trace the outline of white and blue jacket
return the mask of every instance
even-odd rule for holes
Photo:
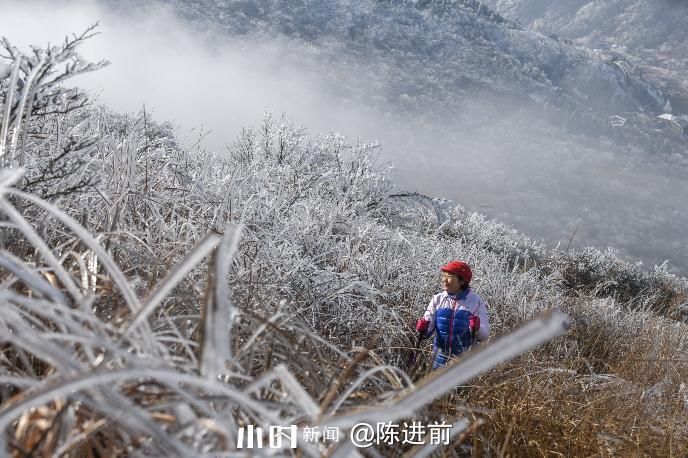
[[[469,348],[474,343],[469,327],[469,320],[472,315],[477,315],[480,320],[480,327],[476,335],[476,341],[485,341],[489,338],[490,328],[487,312],[487,304],[469,288],[455,295],[450,295],[445,291],[433,296],[423,317],[429,324],[427,331],[428,336],[437,331],[434,342],[434,347],[436,354],[433,369],[445,365],[450,357],[458,355]]]

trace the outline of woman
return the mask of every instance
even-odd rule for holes
[[[472,278],[472,273],[469,265],[462,261],[453,261],[441,267],[443,292],[433,296],[423,317],[417,321],[416,328],[422,337],[427,337],[437,330],[434,342],[434,347],[436,355],[433,365],[433,369],[446,365],[449,359],[462,353],[477,341],[486,341],[489,337],[490,330],[486,303],[470,289],[469,285]]]

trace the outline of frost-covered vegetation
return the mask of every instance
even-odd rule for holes
[[[351,425],[361,420],[446,419],[456,424],[453,448],[463,453],[478,447],[491,456],[506,451],[513,454],[678,454],[686,448],[686,349],[684,310],[688,284],[659,267],[651,272],[619,260],[613,253],[594,250],[562,252],[546,250],[507,227],[445,201],[394,189],[376,144],[351,143],[336,133],[312,137],[288,118],[267,115],[261,125],[243,130],[225,157],[179,146],[170,124],[155,122],[147,114],[121,115],[86,104],[81,92],[64,89],[59,80],[92,68],[72,52],[79,38],[49,52],[38,49],[25,59],[9,46],[0,94],[3,117],[3,167],[0,177],[1,242],[0,261],[0,318],[3,446],[18,454],[49,452],[60,455],[157,453],[169,456],[226,451],[234,447],[238,425]],[[458,257],[474,265],[474,288],[488,301],[495,335],[503,335],[546,310],[560,308],[572,317],[566,335],[483,374],[466,389],[454,391],[454,385],[559,333],[563,315],[554,312],[471,354],[464,364],[427,376],[428,348],[423,348],[418,367],[406,366],[414,337],[411,324],[438,288],[438,265]],[[303,445],[303,452],[314,457],[323,451]],[[347,441],[338,450],[343,456],[354,452]],[[381,454],[396,452],[381,445]]]
[[[385,159],[393,161],[398,171],[396,181],[427,194],[447,197],[512,225],[532,238],[565,245],[574,231],[573,246],[617,247],[626,259],[641,260],[651,265],[669,261],[669,268],[684,275],[688,270],[688,251],[680,235],[688,220],[685,201],[686,141],[658,125],[656,115],[661,113],[667,98],[649,80],[646,72],[625,61],[621,54],[595,53],[556,36],[527,30],[473,1],[386,2],[341,0],[320,4],[296,1],[167,1],[161,2],[183,18],[177,29],[191,28],[200,53],[213,49],[209,73],[198,72],[192,78],[210,82],[192,97],[197,112],[206,113],[198,100],[209,100],[222,121],[211,126],[214,133],[226,131],[225,119],[257,119],[265,105],[293,114],[313,129],[346,129],[347,136],[379,139],[384,145]],[[243,91],[224,91],[230,82],[243,88],[255,84],[261,88],[249,99],[227,95]],[[624,127],[612,127],[608,119],[612,113],[627,118]],[[237,82],[235,74],[253,74],[252,70],[267,76],[266,80],[247,77]],[[465,186],[443,186],[457,175],[461,176]],[[437,167],[438,161],[456,157],[450,167]],[[219,60],[214,53],[225,48],[233,51]],[[236,51],[248,54],[246,59],[233,60]],[[239,114],[246,105],[253,109],[251,115]],[[192,60],[194,68],[205,68],[203,61]],[[168,67],[170,76],[178,76],[175,65]],[[215,104],[215,93],[223,94],[223,101]],[[160,11],[151,5],[151,17]]]

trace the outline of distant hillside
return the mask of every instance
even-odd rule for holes
[[[688,41],[688,2],[676,0],[655,0],[650,2],[642,0],[570,0],[565,2],[552,0],[485,0],[484,3],[492,7],[510,19],[515,19],[539,31],[555,32],[562,37],[582,40],[594,47],[603,44],[621,44],[636,50],[649,49],[667,50],[681,48],[686,49]]]
[[[290,1],[215,1],[205,0],[175,1],[163,1],[200,28],[214,27],[233,37],[258,34],[293,40],[294,52],[304,52],[303,64],[326,73],[338,87],[348,87],[347,98],[360,96],[362,87],[378,89],[374,103],[392,102],[407,112],[423,112],[424,108],[441,106],[450,113],[458,109],[467,94],[482,94],[486,104],[502,105],[504,96],[567,107],[570,111],[592,110],[602,117],[618,111],[630,111],[643,107],[658,108],[664,101],[658,91],[636,73],[630,78],[616,65],[598,56],[588,54],[561,40],[525,29],[475,0],[445,1],[412,1],[392,2],[375,0],[318,2]]]
[[[590,47],[605,50],[611,49],[616,53],[620,53],[643,68],[644,75],[660,86],[665,97],[671,100],[675,110],[688,112],[688,58],[688,2],[677,0],[657,0],[653,1],[633,0],[572,0],[563,2],[550,0],[485,0],[485,4],[494,8],[509,19],[516,20],[536,31],[553,32],[560,36]]]

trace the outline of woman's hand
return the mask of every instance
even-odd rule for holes
[[[425,334],[427,331],[430,322],[421,317],[417,321],[416,326],[416,330],[420,333]]]

